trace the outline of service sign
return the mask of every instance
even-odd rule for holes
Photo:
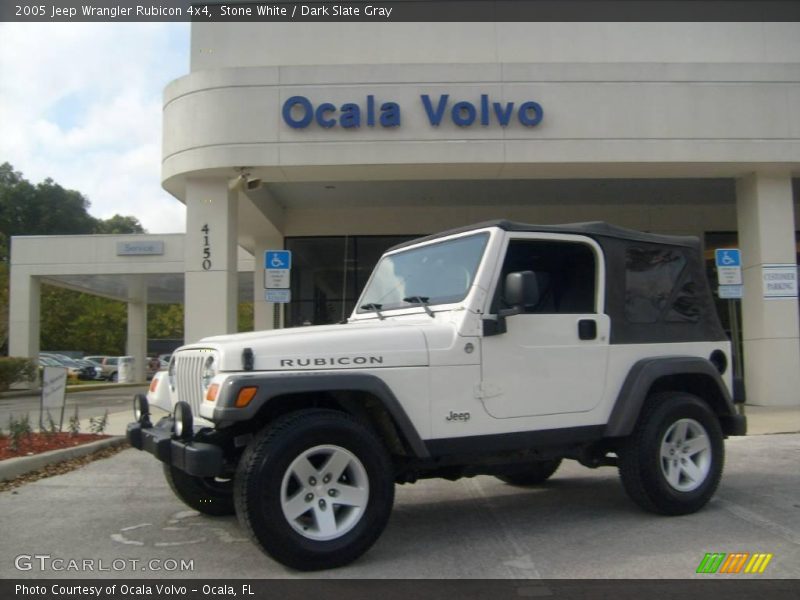
[[[164,255],[164,241],[136,241],[134,242],[117,242],[117,255],[120,256]]]

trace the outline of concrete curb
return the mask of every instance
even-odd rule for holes
[[[99,391],[111,389],[116,389],[148,386],[150,382],[141,382],[137,383],[116,383],[77,385],[66,387],[66,392],[69,393],[93,391]],[[7,391],[0,393],[0,399],[5,398],[12,398],[28,396],[35,396],[41,394],[41,388],[34,388],[36,389]]]
[[[13,458],[0,461],[0,481],[10,480],[33,471],[38,470],[50,465],[81,457],[100,450],[121,445],[126,442],[126,436],[116,436],[68,448],[58,449],[35,455]]]

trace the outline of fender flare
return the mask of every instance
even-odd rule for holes
[[[605,437],[623,437],[632,433],[651,388],[656,381],[664,376],[685,375],[701,376],[707,380],[722,400],[725,408],[722,412],[714,410],[723,419],[737,415],[730,394],[719,372],[709,360],[703,358],[687,356],[673,356],[643,359],[636,362],[630,370],[621,388],[606,427]]]
[[[247,373],[228,378],[219,396],[224,405],[214,408],[214,421],[219,424],[247,421],[254,418],[261,408],[274,398],[289,394],[340,391],[351,391],[366,392],[378,398],[393,420],[399,431],[411,450],[417,457],[424,458],[429,456],[428,450],[398,399],[382,379],[372,374],[341,373],[333,374],[327,373],[317,374],[313,373],[293,374]],[[246,408],[237,408],[232,405],[241,388],[257,386],[258,390],[255,397]]]

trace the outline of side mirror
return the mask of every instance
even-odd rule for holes
[[[527,306],[534,306],[540,301],[541,292],[539,278],[533,271],[510,272],[506,277],[503,290],[503,298],[509,308],[499,310],[497,316],[484,318],[483,323],[483,336],[489,336],[502,334],[507,332],[506,317],[524,313]]]
[[[540,293],[537,277],[533,271],[522,271],[508,274],[505,279],[504,296],[505,301],[510,307],[518,312],[524,312],[526,306],[536,305],[539,301]]]

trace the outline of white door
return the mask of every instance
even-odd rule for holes
[[[525,313],[505,317],[506,332],[482,338],[482,379],[480,395],[487,414],[500,419],[586,412],[598,405],[604,394],[610,326],[609,318],[603,312],[605,276],[601,248],[593,240],[579,236],[562,236],[550,234],[519,234],[508,241],[498,270],[497,286],[489,313],[496,313],[504,307],[503,284],[509,272],[534,271],[539,293],[536,303],[525,307]]]
[[[599,403],[604,392],[608,352],[609,319],[607,315],[591,314],[520,314],[506,318],[507,332],[482,339],[482,400],[486,411],[494,418],[507,418],[581,412],[589,411]],[[592,329],[591,321],[596,331],[594,339],[580,339],[579,328]]]

